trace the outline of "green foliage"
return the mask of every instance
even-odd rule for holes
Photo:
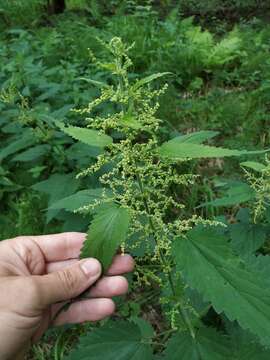
[[[164,360],[176,360],[179,358],[179,354],[181,354],[181,359],[186,360],[224,360],[229,358],[231,353],[229,347],[228,349],[229,343],[225,336],[220,335],[211,329],[201,328],[197,333],[195,338],[193,338],[187,333],[180,333],[173,335],[168,344],[164,355]]]
[[[212,131],[201,131],[197,132],[194,132],[189,134],[183,135],[174,138],[169,142],[172,143],[182,143],[182,142],[186,143],[200,144],[205,141],[214,137],[218,135],[218,132]]]
[[[129,214],[126,209],[113,204],[108,204],[106,205],[102,205],[96,212],[88,231],[88,235],[81,252],[81,258],[86,258],[93,257],[99,259],[103,267],[105,272],[109,267],[111,265],[112,259],[117,249],[125,240],[129,225],[130,219]]]
[[[59,125],[59,126],[61,130],[75,139],[80,141],[88,145],[95,147],[100,147],[102,148],[108,145],[112,142],[112,138],[104,134],[100,134],[97,132],[93,130],[89,129],[84,129],[77,127],[72,126],[68,126],[67,128],[64,127]]]
[[[195,183],[196,177],[189,173],[178,172],[175,164],[198,158],[234,156],[261,154],[265,151],[230,150],[201,144],[202,142],[215,136],[215,132],[199,132],[175,138],[160,145],[159,136],[161,121],[155,117],[158,106],[154,99],[165,90],[150,91],[144,86],[150,80],[158,79],[159,75],[150,77],[137,86],[130,83],[127,70],[133,65],[127,54],[130,48],[126,47],[119,38],[113,38],[109,44],[103,44],[113,56],[112,62],[98,63],[99,68],[107,68],[119,79],[115,86],[102,88],[100,97],[89,104],[85,109],[76,111],[81,114],[93,112],[96,106],[108,101],[116,103],[115,111],[104,116],[90,117],[86,119],[88,126],[102,134],[112,134],[113,140],[97,158],[96,163],[81,172],[78,176],[87,176],[96,173],[109,164],[113,164],[98,179],[105,188],[110,188],[110,196],[106,195],[94,205],[90,203],[89,209],[97,208],[81,253],[81,257],[93,256],[100,260],[106,270],[110,264],[113,256],[120,245],[132,252],[146,239],[153,239],[153,245],[145,248],[144,255],[148,262],[160,269],[144,274],[146,281],[155,279],[159,286],[168,288],[168,293],[161,298],[161,303],[168,308],[167,315],[171,329],[178,332],[169,343],[163,355],[168,359],[180,352],[187,358],[201,359],[225,359],[228,355],[228,344],[231,339],[209,330],[197,329],[201,324],[202,319],[191,296],[184,293],[187,287],[197,291],[212,307],[218,315],[225,314],[230,322],[237,321],[242,328],[251,332],[255,340],[269,347],[270,329],[270,295],[267,281],[255,270],[244,262],[245,255],[255,253],[266,241],[265,233],[254,238],[255,225],[245,224],[246,233],[242,238],[235,240],[235,231],[241,224],[231,227],[231,244],[227,233],[219,227],[215,228],[220,223],[202,218],[194,214],[189,218],[184,216],[185,205],[176,201],[174,194],[170,194],[169,189],[178,185],[185,187]],[[235,205],[234,196],[237,192],[241,202],[253,199],[255,194],[248,185],[243,184],[228,191],[228,199],[222,205]],[[88,345],[94,333],[74,353],[74,357],[85,357],[91,349]],[[140,126],[123,126],[123,119],[136,118],[137,122]],[[102,346],[101,355],[106,358],[114,355]],[[117,352],[127,355],[126,344],[120,344]],[[114,343],[115,334],[112,329],[108,333],[109,340]],[[241,253],[239,257],[234,251]],[[246,194],[242,195],[243,187]]]
[[[251,188],[250,186],[245,183],[242,183],[238,184],[234,184],[229,188],[228,188],[224,197],[215,199],[211,201],[201,204],[200,207],[203,206],[209,206],[209,205],[217,207],[224,206],[230,206],[244,203],[249,201],[255,198],[255,193]]]
[[[82,190],[75,193],[74,194],[67,197],[61,199],[55,202],[50,205],[49,209],[55,210],[56,209],[64,209],[72,212],[80,208],[94,204],[97,201],[102,199],[102,196],[104,192],[104,189],[100,188],[95,188],[97,189],[92,189]]]
[[[250,271],[233,253],[225,237],[212,229],[202,228],[195,228],[184,238],[179,239],[175,243],[174,247],[175,259],[177,266],[183,275],[189,286],[196,289],[203,294],[204,298],[212,302],[213,306],[218,313],[224,312],[231,321],[237,320],[242,327],[249,330],[253,333],[258,336],[263,345],[269,346],[270,322],[269,314],[270,300],[270,294],[268,284],[262,279],[258,278],[258,273]]]
[[[150,345],[145,342],[149,339],[144,339],[142,334],[138,326],[134,324],[126,322],[119,322],[116,324],[108,324],[99,329],[97,329],[84,337],[82,337],[78,349],[73,351],[70,355],[65,358],[68,360],[75,360],[79,359],[82,360],[87,359],[100,360],[105,359],[112,360],[116,359],[123,360],[152,360],[153,358],[152,351]]]
[[[169,158],[173,160],[179,160],[188,158],[192,159],[201,158],[227,157],[232,156],[239,156],[253,154],[259,154],[265,151],[251,151],[241,150],[243,151],[237,150],[233,150],[222,148],[217,148],[199,144],[189,143],[184,142],[182,143],[178,141],[173,139],[161,145],[158,151],[161,156]]]
[[[60,210],[50,209],[51,204],[54,204],[58,200],[62,199],[69,195],[73,194],[78,188],[78,181],[74,178],[74,174],[70,173],[71,174],[55,174],[50,176],[48,180],[45,180],[35,184],[31,187],[35,190],[44,193],[48,196],[48,204],[49,208],[47,212],[47,222],[49,222]]]
[[[180,6],[182,11],[189,14],[192,13],[198,14],[198,13],[202,16],[221,16],[221,14],[226,14],[233,19],[243,16],[244,14],[251,15],[253,11],[267,10],[269,5],[265,0],[261,1],[247,0],[227,0],[223,1],[217,0],[204,0],[200,1],[190,0],[192,1],[184,0],[180,0]]]
[[[228,14],[232,22],[234,9],[241,9],[241,15],[254,9],[253,1],[221,1],[179,2],[179,10],[172,1],[79,1],[67,1],[68,11],[59,17],[48,17],[36,2],[21,2],[19,9],[7,2],[0,5],[3,30],[0,35],[0,142],[0,211],[1,239],[24,234],[63,231],[89,231],[81,256],[97,256],[106,270],[118,248],[135,256],[137,265],[134,276],[128,276],[132,292],[124,300],[116,299],[119,310],[113,322],[94,324],[67,358],[120,359],[172,359],[181,357],[189,359],[269,359],[269,350],[259,344],[269,345],[269,297],[270,249],[269,160],[261,161],[263,149],[269,149],[269,27],[258,20],[239,24],[233,30],[225,31],[226,25],[211,21],[215,31],[210,31],[205,21],[203,27],[198,25],[200,14],[206,19],[213,15]],[[60,360],[74,342],[74,333],[85,333],[84,327],[74,329],[72,340],[69,331],[64,332],[69,340],[58,339],[54,349],[50,338],[45,345],[47,358]],[[197,15],[195,19],[181,17],[177,10]],[[243,162],[238,166],[238,156]]]

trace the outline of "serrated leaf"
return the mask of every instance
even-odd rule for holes
[[[164,357],[160,359],[169,360],[226,360],[230,358],[230,354],[229,343],[224,335],[218,334],[215,330],[208,328],[201,328],[196,334],[194,340],[189,333],[178,333],[172,336],[168,343],[167,347],[164,353]]]
[[[255,197],[255,193],[254,191],[248,184],[242,183],[243,184],[236,185],[228,189],[226,196],[201,204],[198,208],[200,207],[209,206],[209,205],[217,207],[224,206],[231,206],[249,201]]]
[[[86,144],[80,142],[76,142],[67,149],[66,152],[67,157],[72,160],[76,160],[80,163],[87,164],[89,164],[89,158],[95,158],[102,153],[102,149],[103,148],[90,146]]]
[[[36,141],[35,137],[33,135],[32,131],[26,131],[20,138],[13,141],[8,145],[2,149],[0,151],[0,162],[8,156],[16,153],[17,152],[27,148],[33,145]]]
[[[89,225],[89,217],[87,216],[83,216],[80,214],[76,214],[69,212],[63,212],[58,214],[57,219],[58,219],[63,222],[62,226],[61,231],[66,232],[86,232]]]
[[[186,238],[180,238],[176,240],[173,246],[173,252],[178,270],[180,270],[189,286],[198,290],[203,296],[205,300],[209,300],[217,313],[224,312],[231,321],[237,320],[242,328],[248,330],[259,337],[260,341],[263,345],[270,346],[270,290],[267,282],[266,282],[255,273],[246,268],[239,258],[233,254],[232,250],[226,238],[213,228],[203,227],[197,227],[188,233]]]
[[[236,224],[231,224],[229,228],[230,230],[230,234],[232,241],[232,245],[236,252],[240,255],[244,255],[248,254],[253,253],[261,247],[264,243],[266,239],[266,234],[265,230],[263,226],[259,224],[253,224],[240,223]]]
[[[261,172],[266,169],[266,166],[263,164],[257,162],[247,161],[249,162],[244,162],[240,163],[240,165],[254,170],[258,172]]]
[[[32,147],[21,153],[13,157],[12,161],[17,161],[22,162],[33,161],[45,155],[50,150],[50,146],[45,144],[41,145],[39,145]]]
[[[176,137],[170,140],[173,142],[178,143],[189,143],[200,144],[207,140],[212,138],[218,135],[219,133],[220,132],[212,131],[198,131],[200,132],[196,132]]]
[[[150,75],[142,79],[137,81],[133,86],[133,90],[136,90],[146,84],[152,82],[152,81],[157,79],[166,75],[169,75],[173,73],[168,72],[164,72],[162,73],[158,73]]]
[[[94,147],[98,147],[102,148],[107,146],[113,142],[113,139],[109,136],[105,134],[100,134],[98,131],[86,128],[83,128],[72,126],[65,127],[64,125],[58,122],[57,123],[57,124],[62,131],[73,138],[86,144]]]
[[[84,243],[80,257],[82,258],[93,257],[99,260],[103,266],[103,270],[106,271],[110,265],[117,249],[126,237],[130,220],[130,215],[126,209],[113,203],[110,203],[97,209],[97,212],[89,228],[87,238]]]
[[[233,357],[231,357],[232,359],[237,360],[269,360],[270,358],[270,351],[261,347],[260,345],[256,343],[248,342],[239,347],[239,343],[238,345],[238,349],[233,353]]]
[[[255,340],[253,335],[246,331],[240,328],[235,322],[233,323],[227,322],[227,324],[225,323],[226,328],[226,332],[230,335],[231,342],[230,346],[231,352],[231,359],[236,360],[270,360],[270,350],[265,349]]]
[[[57,201],[70,195],[74,193],[78,189],[79,185],[79,181],[75,179],[75,175],[72,173],[68,174],[55,174],[51,175],[48,179],[33,185],[32,188],[37,191],[47,194],[49,196],[48,205],[49,206]],[[48,222],[60,212],[57,208],[53,210],[47,210],[47,215],[46,217]]]
[[[51,210],[60,209],[64,209],[72,212],[78,209],[78,208],[92,204],[97,200],[101,200],[102,198],[102,194],[105,193],[105,190],[101,188],[97,188],[95,189],[91,189],[78,191],[78,192],[70,196],[64,198],[50,205],[49,209]]]
[[[110,323],[98,329],[96,329],[85,336],[81,337],[78,348],[72,351],[69,355],[64,358],[64,360],[153,360],[153,356],[151,346],[144,340],[139,328],[137,325],[126,322],[120,321],[114,324]]]
[[[142,336],[146,339],[151,339],[154,335],[154,330],[151,324],[142,318],[135,316],[137,317],[132,317],[131,316],[130,321],[138,326],[141,332]]]
[[[226,157],[247,155],[262,154],[270,150],[270,149],[261,151],[232,150],[230,149],[220,148],[199,144],[189,143],[185,142],[181,143],[177,142],[173,139],[164,143],[158,148],[158,152],[160,156],[172,159],[173,160],[193,159],[198,158],[211,158]]]
[[[103,82],[98,81],[88,78],[83,77],[79,77],[78,80],[86,81],[86,82],[91,84],[95,86],[95,87],[102,88],[110,88],[109,85]]]
[[[251,271],[257,272],[260,277],[264,278],[267,283],[268,281],[269,287],[270,285],[270,256],[268,255],[261,255],[247,254],[244,259],[246,264],[249,265],[247,266],[253,270]]]

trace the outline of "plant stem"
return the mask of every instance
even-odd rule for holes
[[[158,244],[156,237],[156,230],[154,224],[152,220],[150,211],[145,194],[143,184],[139,173],[137,169],[136,175],[139,187],[143,197],[143,201],[148,217],[149,224],[156,244],[157,246]],[[195,338],[195,331],[190,319],[188,313],[184,307],[183,303],[180,298],[179,303],[181,316],[187,328],[190,333],[192,338]],[[171,290],[174,296],[176,297],[176,292],[175,287],[173,281],[171,272],[168,272],[168,279]],[[162,265],[166,268],[168,267],[168,263],[164,255],[160,250],[159,253]],[[138,168],[137,163],[135,161],[135,165],[138,170]]]

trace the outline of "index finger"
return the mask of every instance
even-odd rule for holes
[[[48,235],[44,235],[32,237],[32,240],[38,245],[44,256],[46,262],[58,261],[71,259],[75,259],[79,258],[80,251],[87,234],[78,232],[67,232],[63,233]]]

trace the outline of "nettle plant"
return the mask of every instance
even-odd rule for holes
[[[119,249],[137,255],[136,282],[140,284],[149,283],[160,289],[160,298],[155,300],[155,306],[159,309],[162,331],[153,327],[143,319],[108,320],[81,338],[78,347],[67,356],[67,360],[80,359],[110,360],[191,359],[268,359],[270,354],[267,349],[270,345],[270,280],[260,268],[252,265],[250,258],[246,260],[234,250],[227,233],[226,225],[218,221],[205,219],[195,214],[187,218],[185,208],[180,191],[192,187],[198,175],[183,172],[186,163],[194,159],[239,156],[260,153],[219,148],[202,144],[215,136],[217,132],[203,131],[175,137],[165,142],[160,141],[164,137],[163,122],[155,116],[159,106],[157,99],[166,89],[166,85],[159,90],[152,90],[149,83],[169,73],[159,73],[131,82],[127,71],[133,64],[128,55],[129,48],[118,38],[113,38],[109,44],[103,44],[114,59],[109,63],[96,62],[98,66],[111,72],[116,81],[109,85],[87,79],[101,88],[101,95],[84,109],[76,111],[85,116],[85,127],[68,126],[58,123],[63,132],[81,142],[100,149],[100,154],[94,164],[78,173],[78,178],[99,173],[100,187],[81,191],[61,201],[63,205],[92,216],[87,238],[81,252],[81,258],[96,257],[102,263],[104,272],[108,268],[114,255]],[[90,116],[96,108],[104,102],[114,106],[115,111],[102,116]],[[270,264],[267,256],[260,256],[260,260]],[[252,254],[255,263],[259,258]]]

